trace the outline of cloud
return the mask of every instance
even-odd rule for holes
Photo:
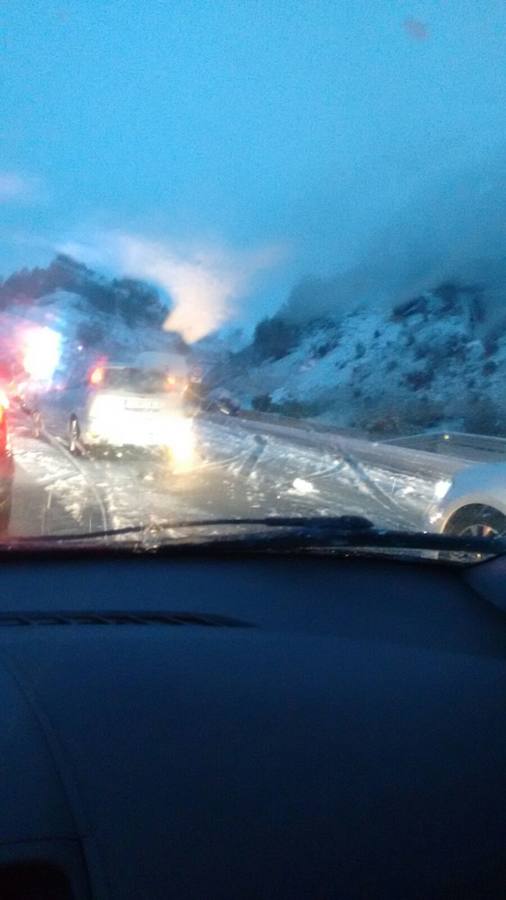
[[[128,233],[109,232],[98,236],[87,244],[66,244],[62,250],[90,264],[105,264],[129,276],[146,279],[164,289],[172,300],[173,306],[164,325],[165,329],[177,331],[191,344],[218,328],[238,314],[238,302],[246,297],[256,274],[278,265],[284,257],[284,249],[278,245],[270,245],[247,251],[238,251],[221,245],[197,242],[190,245],[168,240],[155,240]]]
[[[20,200],[23,201],[32,199],[35,195],[38,183],[36,179],[31,176],[27,176],[23,174],[12,171],[0,171],[0,203],[7,203]]]
[[[360,303],[383,309],[435,288],[443,282],[448,281],[482,288],[489,314],[506,313],[506,256],[504,251],[506,212],[506,149],[492,160],[481,159],[479,165],[445,171],[437,177],[429,175],[403,208],[365,242],[361,252],[354,261],[330,278],[314,278],[301,283],[293,290],[284,311],[293,318],[304,321],[308,316],[308,309],[311,316],[344,312]]]

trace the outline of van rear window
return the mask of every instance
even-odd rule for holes
[[[170,373],[157,370],[149,370],[126,367],[124,368],[105,368],[101,387],[139,393],[157,393],[164,392],[168,388]]]

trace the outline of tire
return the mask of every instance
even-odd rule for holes
[[[0,505],[0,536],[6,536],[8,533],[11,515],[12,499],[10,493],[3,501]]]
[[[33,434],[34,438],[39,439],[41,438],[43,426],[43,422],[42,415],[38,409],[35,409],[32,414],[33,426]]]
[[[496,537],[506,534],[506,516],[495,508],[487,505],[473,504],[459,509],[451,516],[444,529],[445,534],[467,537]]]
[[[82,455],[82,449],[80,440],[81,436],[81,432],[78,420],[76,415],[72,414],[69,419],[68,432],[68,448],[70,452],[75,455]]]

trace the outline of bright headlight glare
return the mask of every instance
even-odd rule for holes
[[[129,445],[143,447],[165,447],[169,452],[175,468],[179,471],[187,471],[193,466],[195,455],[195,436],[192,420],[180,415],[167,415],[163,413],[151,413],[142,411],[132,413],[126,408],[122,398],[104,395],[98,395],[90,406],[90,416],[89,429],[95,440],[101,440],[117,445]]]
[[[99,395],[94,399],[90,409],[90,416],[93,418],[100,418],[105,417],[119,413],[123,408],[124,405],[122,399],[113,396]]]
[[[167,444],[170,449],[174,464],[177,470],[184,471],[192,467],[194,462],[195,450],[195,437],[192,423],[189,419],[182,417],[175,417],[168,422],[167,437]]]

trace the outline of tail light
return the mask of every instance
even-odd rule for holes
[[[97,366],[90,371],[89,377],[89,381],[92,386],[97,387],[103,383],[104,379],[104,368],[101,366]]]
[[[165,389],[168,391],[183,390],[186,384],[185,379],[171,374],[166,376],[165,383]]]

